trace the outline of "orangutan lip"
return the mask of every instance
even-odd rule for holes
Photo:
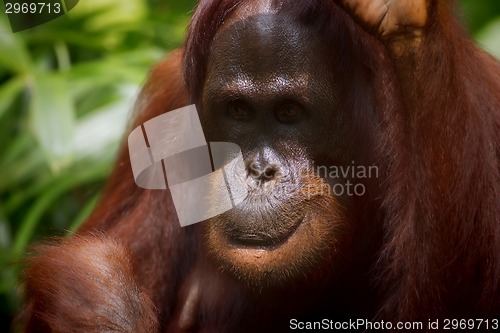
[[[231,235],[227,235],[228,240],[233,244],[240,247],[242,246],[249,247],[278,247],[289,239],[291,235],[293,235],[301,223],[303,219],[295,221],[289,228],[281,228],[280,230],[273,233],[267,232],[258,232],[238,231],[232,230]]]

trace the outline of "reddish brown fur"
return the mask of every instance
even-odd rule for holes
[[[27,293],[34,296],[30,306],[34,315],[28,325],[28,330],[36,331],[73,332],[101,332],[106,329],[113,331],[136,332],[149,332],[157,330],[157,315],[148,296],[141,292],[135,282],[136,278],[131,265],[129,251],[113,239],[89,236],[85,237],[76,237],[64,241],[60,246],[40,247],[44,255],[31,263],[29,276],[36,276],[27,287]]]
[[[475,47],[451,13],[447,5],[440,3],[432,15],[422,50],[411,64],[413,81],[399,75],[385,49],[329,1],[293,1],[290,10],[306,20],[328,9],[325,21],[317,24],[323,28],[330,27],[329,32],[345,49],[338,52],[345,68],[350,68],[349,62],[361,58],[371,72],[378,114],[383,132],[379,154],[381,170],[386,170],[387,181],[382,184],[383,202],[379,213],[383,220],[384,244],[377,261],[378,296],[353,295],[353,304],[371,302],[379,305],[371,317],[389,320],[426,320],[432,318],[490,318],[500,316],[500,162],[500,64]],[[288,309],[250,308],[255,298],[208,263],[198,244],[198,229],[180,228],[168,191],[141,190],[134,184],[126,147],[122,147],[116,166],[100,205],[76,236],[57,245],[41,247],[41,256],[33,257],[27,273],[28,332],[102,332],[111,327],[118,327],[117,331],[152,331],[158,324],[163,332],[200,327],[204,331],[222,332],[229,327],[253,327],[248,313],[262,320],[279,311],[288,319],[305,311],[299,290]],[[223,20],[240,1],[233,0],[211,1],[202,1],[194,15],[186,47],[185,72],[188,88],[184,85],[181,68],[182,51],[176,51],[153,71],[137,105],[137,115],[132,128],[155,116],[188,104],[188,90],[195,101],[204,77],[205,62],[212,38]],[[196,304],[184,305],[201,282],[203,291]],[[350,99],[354,104],[363,93],[352,87]],[[203,327],[203,323],[220,323],[218,327]],[[102,318],[103,311],[117,311]],[[357,82],[348,82],[354,88]]]

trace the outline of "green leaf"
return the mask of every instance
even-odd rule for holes
[[[91,168],[84,169],[79,172],[69,172],[64,174],[51,188],[44,192],[44,196],[39,196],[35,202],[28,210],[26,216],[22,221],[16,234],[12,248],[12,254],[15,259],[19,259],[24,252],[27,245],[32,238],[36,228],[42,221],[43,214],[56,202],[58,198],[66,193],[73,188],[97,181],[102,179],[109,174],[110,165],[104,163],[100,163]]]
[[[100,1],[91,2],[81,1],[69,15],[74,16],[84,15],[88,13],[94,13],[86,28],[91,31],[94,30],[107,30],[111,28],[114,29],[117,25],[124,24],[130,25],[138,22],[145,17],[146,11],[146,7],[144,1],[134,0],[123,1],[121,0],[102,0]]]
[[[53,171],[57,171],[68,165],[71,161],[73,150],[72,144],[74,133],[74,122],[75,114],[73,102],[70,96],[68,84],[64,78],[58,75],[45,75],[39,74],[34,76],[34,80],[32,88],[32,97],[30,101],[30,117],[32,129],[34,134],[46,155],[47,160]]]
[[[131,85],[119,87],[120,97],[113,103],[98,109],[84,117],[80,120],[75,131],[74,142],[74,147],[79,159],[96,156],[101,160],[108,151],[110,147],[114,149],[125,131],[130,112],[133,106],[136,95],[139,90],[137,86]]]
[[[14,101],[18,96],[25,84],[25,80],[20,77],[16,77],[0,86],[0,119],[2,118],[3,114],[7,111]]]
[[[39,150],[33,149],[29,150],[25,145],[26,143],[30,143],[31,140],[27,141],[24,137],[17,141],[13,142],[7,151],[6,155],[7,159],[1,163],[2,169],[0,175],[0,192],[7,190],[11,187],[17,186],[22,183],[28,181],[41,173],[44,169],[45,163],[42,155]],[[21,153],[25,154],[19,157],[20,152]]]
[[[486,51],[490,53],[498,59],[500,59],[500,17],[490,23],[477,34],[477,40]]]
[[[20,35],[12,33],[10,27],[8,27],[7,23],[4,19],[0,19],[0,66],[8,69],[14,72],[21,73],[29,73],[31,61],[27,50],[23,41],[20,37]]]

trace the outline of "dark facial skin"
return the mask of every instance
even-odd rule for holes
[[[305,274],[312,273],[319,267],[335,269],[341,260],[337,253],[351,247],[358,223],[344,212],[352,203],[352,198],[334,196],[328,188],[340,180],[321,176],[315,170],[318,165],[347,165],[356,159],[352,145],[356,140],[347,139],[351,128],[341,97],[341,82],[333,73],[334,54],[329,53],[317,33],[295,21],[289,20],[284,15],[259,14],[222,28],[213,42],[202,96],[201,115],[208,141],[224,141],[238,144],[243,152],[248,174],[246,179],[249,193],[247,199],[236,208],[204,223],[207,235],[206,247],[222,268],[247,284],[261,288],[292,281]]]

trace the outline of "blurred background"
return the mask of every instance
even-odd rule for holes
[[[19,33],[11,33],[5,14],[0,13],[0,105],[0,332],[9,332],[12,319],[21,306],[21,290],[19,286],[19,270],[16,265],[30,244],[47,237],[71,234],[91,212],[99,196],[102,185],[111,169],[118,143],[125,128],[136,96],[150,68],[172,49],[181,45],[185,34],[185,29],[196,0],[81,0],[77,6],[67,14],[51,22]],[[500,0],[462,0],[462,17],[471,33],[481,46],[500,59]]]

